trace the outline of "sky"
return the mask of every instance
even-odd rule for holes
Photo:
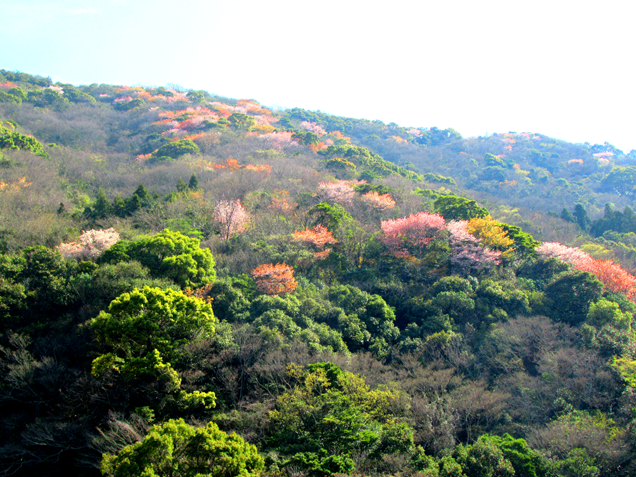
[[[257,100],[264,106],[282,108],[299,107],[342,116],[394,122],[401,126],[453,128],[466,137],[513,131],[538,133],[576,143],[610,143],[626,152],[636,148],[636,67],[634,63],[636,31],[633,27],[634,0],[530,0],[390,0],[340,1],[263,0],[0,0],[0,68],[51,77],[55,81],[78,85],[97,83],[155,86],[177,84],[187,89],[202,89],[228,98]]]

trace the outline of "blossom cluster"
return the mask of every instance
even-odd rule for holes
[[[305,121],[301,121],[300,127],[308,131],[312,132],[321,137],[327,134],[327,131],[321,126],[314,122]]]
[[[596,276],[606,289],[612,292],[624,294],[632,299],[636,293],[636,278],[619,265],[610,260],[606,260],[594,259],[580,249],[566,246],[556,242],[546,242],[537,247],[536,251],[539,256],[544,259],[556,258],[570,265],[579,270],[589,272]]]
[[[438,214],[432,214],[422,212],[415,214],[411,214],[407,217],[399,219],[381,221],[381,227],[384,233],[383,242],[394,251],[398,251],[403,249],[408,246],[412,246],[418,248],[424,248],[446,228],[445,218]]]
[[[247,227],[250,218],[248,212],[237,198],[236,200],[222,200],[217,203],[214,210],[214,218],[218,225],[220,230],[221,238],[225,240],[236,234],[244,231]]]
[[[556,242],[545,242],[536,248],[536,252],[540,258],[546,260],[551,258],[555,258],[577,268],[582,264],[593,259],[588,254],[577,248],[569,247]]]
[[[355,194],[354,185],[349,181],[339,180],[341,181],[329,182],[318,182],[318,193],[325,200],[346,203],[350,203]]]
[[[278,264],[264,264],[257,267],[251,271],[251,275],[255,279],[257,290],[268,295],[284,295],[292,292],[297,288],[297,283],[293,275],[293,267],[289,266],[284,263]]]
[[[501,263],[501,252],[488,249],[480,244],[482,240],[477,238],[468,232],[468,221],[452,221],[446,224],[446,230],[448,230],[451,247],[451,265],[455,268],[468,272],[475,270],[480,270],[490,268]]]
[[[365,203],[377,209],[382,210],[387,210],[395,207],[396,203],[391,197],[388,193],[380,195],[377,191],[371,191],[366,194],[362,195],[361,199]]]
[[[113,245],[120,240],[120,234],[112,228],[101,230],[90,230],[83,232],[77,241],[69,243],[62,243],[56,247],[65,259],[90,260],[94,260]]]
[[[4,182],[0,181],[0,193],[8,190],[19,190],[31,186],[33,182],[26,182],[26,177],[24,176],[13,182]]]

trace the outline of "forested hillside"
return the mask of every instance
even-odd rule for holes
[[[627,154],[609,145],[572,144],[527,131],[466,139],[452,129],[412,128],[297,109],[273,111],[253,100],[232,100],[201,91],[129,86],[53,84],[49,78],[0,70],[0,367],[0,475],[95,476],[177,475],[264,476],[390,475],[444,477],[511,476],[628,476],[636,474],[636,337],[632,329],[636,289],[636,216],[632,208],[636,191],[636,150]]]

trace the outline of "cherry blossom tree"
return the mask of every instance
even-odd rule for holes
[[[577,248],[569,247],[557,242],[545,242],[536,248],[536,252],[540,258],[546,260],[551,258],[555,258],[578,268],[578,266],[588,261],[592,260],[588,254]]]
[[[400,219],[381,221],[381,227],[384,233],[383,242],[394,252],[406,252],[410,253],[423,251],[433,239],[439,236],[446,226],[445,220],[440,214],[432,214],[422,212]]]
[[[268,295],[284,295],[292,292],[297,288],[297,283],[293,275],[294,268],[284,263],[278,264],[264,264],[257,267],[251,271],[251,275],[255,279],[257,290]]]
[[[219,227],[221,239],[226,240],[238,233],[242,232],[246,229],[250,219],[249,215],[239,200],[222,200],[217,203],[214,210],[214,219]]]
[[[354,186],[348,181],[341,180],[343,181],[327,182],[319,182],[318,187],[318,192],[325,201],[331,201],[345,203],[350,203],[355,194]]]
[[[110,247],[120,240],[120,234],[112,228],[101,230],[90,230],[83,232],[77,241],[69,243],[62,243],[56,247],[65,259],[90,260],[94,260]]]
[[[491,268],[501,263],[501,252],[491,250],[481,245],[482,240],[477,238],[468,232],[468,221],[465,220],[461,221],[452,221],[445,225],[449,234],[449,238],[451,246],[451,266],[457,271],[461,273],[469,273],[486,269]]]

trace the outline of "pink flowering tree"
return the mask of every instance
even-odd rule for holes
[[[422,212],[400,219],[381,221],[381,227],[384,234],[383,241],[393,253],[403,256],[406,254],[413,255],[421,255],[433,239],[439,237],[441,233],[446,227],[445,219],[439,214],[432,214]]]
[[[446,225],[446,229],[449,234],[449,239],[451,247],[451,266],[455,272],[462,274],[468,274],[491,268],[501,263],[501,252],[488,249],[480,244],[481,240],[469,233],[467,229],[468,221],[465,220],[461,221],[451,221]]]
[[[536,248],[536,252],[539,257],[545,260],[552,258],[555,258],[577,268],[579,266],[593,259],[588,254],[577,248],[565,246],[557,242],[545,242]]]
[[[69,243],[62,243],[56,247],[65,259],[90,260],[94,260],[110,247],[120,240],[120,235],[112,228],[101,230],[91,230],[83,232],[77,241]]]
[[[220,235],[223,240],[227,240],[232,236],[245,230],[249,222],[249,215],[239,200],[222,200],[217,203],[214,210],[214,218],[220,231]]]
[[[603,284],[606,290],[616,293],[620,293],[633,300],[636,293],[636,278],[619,265],[610,260],[606,260],[594,259],[584,252],[577,248],[565,246],[557,242],[546,242],[536,248],[537,254],[544,259],[556,258],[570,265],[579,270],[591,273]]]
[[[318,193],[324,201],[329,201],[343,203],[350,203],[355,195],[355,190],[353,185],[348,181],[337,181],[333,182],[319,182],[318,187]]]

